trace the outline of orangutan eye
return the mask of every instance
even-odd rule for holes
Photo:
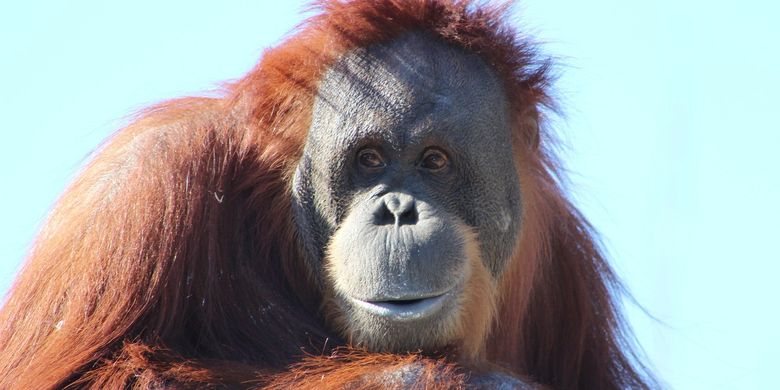
[[[357,159],[358,163],[362,168],[372,170],[382,169],[386,165],[380,154],[373,148],[366,148],[359,151],[357,155]]]
[[[447,156],[443,151],[434,148],[430,148],[425,151],[421,160],[420,165],[421,168],[434,172],[441,171],[449,166],[449,160]]]

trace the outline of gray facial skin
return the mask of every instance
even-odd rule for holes
[[[319,85],[307,142],[294,179],[294,211],[299,234],[313,273],[325,290],[332,290],[346,324],[346,335],[373,350],[403,351],[441,347],[453,341],[453,331],[461,321],[464,285],[470,275],[466,232],[473,232],[478,246],[475,251],[496,282],[515,247],[521,219],[520,191],[511,142],[509,107],[500,80],[481,58],[422,33],[412,33],[388,43],[348,52],[333,65]],[[369,149],[369,159],[362,155]]]

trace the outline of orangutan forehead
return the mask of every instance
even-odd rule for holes
[[[448,107],[468,105],[473,106],[480,102],[484,106],[504,99],[503,91],[494,72],[478,56],[463,49],[445,43],[425,33],[417,32],[406,34],[390,42],[350,51],[339,59],[326,74],[319,89],[319,97],[341,108],[357,103],[383,109],[391,116],[407,115],[411,111],[419,112],[419,107],[436,106]],[[331,88],[334,84],[340,88]]]
[[[416,32],[406,34],[390,42],[350,51],[337,60],[326,73],[320,85],[316,99],[314,116],[319,120],[342,123],[342,129],[353,129],[357,132],[371,131],[363,127],[387,128],[408,127],[414,122],[423,127],[425,123],[435,121],[440,127],[452,124],[465,128],[491,126],[505,128],[507,120],[507,102],[503,86],[495,73],[479,56],[464,49],[446,43],[424,32]],[[343,134],[350,138],[356,134]]]

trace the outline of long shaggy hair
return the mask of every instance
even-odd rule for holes
[[[321,294],[304,264],[291,217],[291,177],[302,151],[318,83],[332,62],[351,49],[386,42],[408,31],[424,31],[480,55],[502,78],[513,110],[516,159],[524,195],[523,226],[519,248],[499,283],[496,322],[488,337],[485,357],[500,368],[557,389],[645,388],[655,386],[628,346],[615,298],[621,288],[599,249],[590,226],[563,195],[550,139],[542,130],[539,109],[553,105],[548,92],[550,62],[506,22],[508,4],[494,7],[457,0],[321,0],[312,6],[316,13],[282,44],[265,52],[259,64],[220,98],[187,98],[164,103],[144,111],[134,123],[116,134],[103,146],[57,204],[35,242],[28,259],[0,313],[0,388],[48,388],[75,387],[114,388],[248,386],[336,388],[346,385],[382,386],[379,374],[413,363],[420,367],[420,387],[462,387],[469,373],[443,358],[370,353],[350,348],[324,325],[319,309]]]

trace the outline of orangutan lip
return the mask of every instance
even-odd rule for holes
[[[354,298],[350,298],[357,306],[375,315],[398,321],[408,321],[426,317],[440,310],[444,303],[449,293],[446,293],[429,297],[413,299],[386,300],[376,301],[365,301]]]

